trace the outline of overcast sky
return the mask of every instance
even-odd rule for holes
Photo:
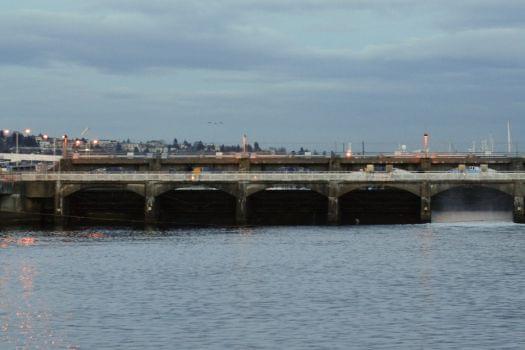
[[[468,143],[493,135],[497,142],[506,142],[506,120],[511,120],[514,138],[524,140],[521,136],[525,130],[525,0],[265,0],[202,0],[198,1],[138,0],[7,0],[0,3],[0,127],[14,129],[30,127],[34,130],[56,134],[79,134],[84,127],[91,127],[92,137],[146,139],[200,139],[217,142],[239,142],[243,133],[262,143],[304,142],[309,143],[354,142],[417,143],[426,130],[436,142]]]

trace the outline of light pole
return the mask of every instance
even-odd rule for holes
[[[49,136],[47,134],[43,134],[42,137],[43,140],[47,142],[49,140]],[[40,151],[41,153],[41,150]]]
[[[9,129],[6,129],[2,130],[2,135],[7,139],[8,134],[9,136],[10,131]],[[6,139],[6,145],[8,145],[8,141]],[[9,152],[9,147],[8,150]]]
[[[96,139],[90,142],[88,142],[89,148],[89,150],[92,151],[98,144],[99,143],[98,139]],[[91,156],[91,152],[90,151],[90,153]]]
[[[16,137],[16,154],[19,154],[19,132],[17,132],[15,133]],[[31,133],[31,130],[28,128],[27,127],[24,131],[24,135],[27,136]]]
[[[64,134],[62,137],[63,141],[62,152],[62,158],[67,158],[67,152],[68,142],[68,138],[67,134]]]

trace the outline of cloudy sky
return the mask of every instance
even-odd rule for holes
[[[202,139],[217,142],[238,142],[243,132],[262,143],[302,142],[306,143],[359,142],[364,139],[372,143],[418,143],[424,131],[429,131],[435,142],[469,143],[492,135],[497,142],[506,142],[506,120],[512,120],[514,139],[525,140],[521,135],[525,130],[525,0],[265,0],[204,0],[198,1],[146,0],[7,0],[0,2],[0,127],[15,129],[30,127],[36,131],[77,134],[85,127],[91,127],[92,136],[135,139],[172,138]]]

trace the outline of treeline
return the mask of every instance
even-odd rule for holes
[[[174,139],[172,144],[168,146],[171,151],[180,152],[194,153],[211,152],[243,152],[243,148],[240,144],[234,145],[228,145],[220,144],[222,145],[210,144],[205,143],[202,141],[196,141],[192,143],[186,140],[180,143],[177,139]],[[252,144],[246,144],[246,152],[259,152],[263,151],[257,141]]]
[[[244,148],[240,145],[227,145],[223,144],[219,145],[213,144],[207,144],[201,141],[190,142],[186,140],[180,142],[176,139],[174,139],[172,144],[168,146],[170,152],[181,153],[194,153],[233,152],[242,152]],[[277,154],[288,154],[286,147],[271,147],[265,148],[260,146],[260,145],[257,141],[252,144],[246,144],[246,152],[253,152]],[[304,155],[306,153],[311,153],[315,155],[320,154],[316,150],[312,151],[301,146],[299,149],[288,152],[292,154]],[[322,153],[326,155],[326,152]]]

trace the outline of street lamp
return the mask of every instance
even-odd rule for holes
[[[91,147],[96,148],[96,147],[99,143],[99,140],[98,139],[94,139],[90,144],[91,144],[90,146],[90,150],[91,152]]]
[[[67,152],[68,142],[68,138],[67,134],[64,134],[62,137],[63,143],[62,156],[63,158],[67,158]]]
[[[15,132],[16,140],[16,154],[19,154],[19,132]],[[28,128],[27,127],[24,131],[24,135],[28,137],[31,132],[32,131]]]
[[[56,136],[53,140],[53,156],[57,155],[56,154]],[[49,139],[49,135],[47,134],[43,134],[42,137],[43,140],[47,142]]]

